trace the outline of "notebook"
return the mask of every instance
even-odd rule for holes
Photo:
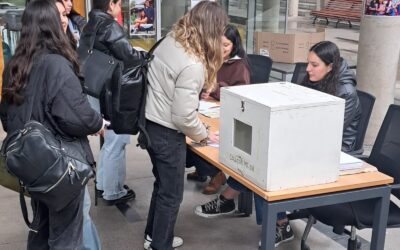
[[[341,152],[340,157],[340,163],[339,170],[342,171],[358,169],[362,169],[363,167],[363,161],[355,157],[350,155],[343,152]]]

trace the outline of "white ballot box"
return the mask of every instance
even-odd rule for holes
[[[327,183],[336,181],[338,177],[344,115],[344,100],[340,98],[298,85],[290,83],[277,83],[257,84],[223,88],[221,90],[220,133],[220,147],[219,160],[228,167],[245,177],[264,190],[271,191]]]

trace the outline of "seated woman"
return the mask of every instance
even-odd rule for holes
[[[301,85],[321,91],[345,99],[345,111],[342,141],[342,151],[350,153],[354,150],[358,123],[360,122],[361,112],[360,102],[356,90],[356,79],[354,73],[349,69],[346,61],[340,57],[340,53],[338,47],[333,43],[329,41],[322,41],[311,47],[309,52],[308,59],[307,74]],[[228,187],[215,199],[207,203],[195,207],[195,213],[202,217],[211,218],[233,213],[235,209],[235,205],[234,198],[244,191],[248,189],[244,186],[232,178],[228,178]],[[293,232],[284,211],[278,214],[275,246],[287,241],[293,239]],[[254,196],[255,202],[256,216],[257,224],[262,225],[262,198],[256,194]]]
[[[148,30],[148,29],[153,27],[153,23],[149,23],[149,19],[146,15],[146,13],[144,9],[140,9],[142,10],[139,10],[137,18],[134,20],[133,25],[133,33],[137,33],[139,31],[143,31]]]
[[[220,97],[220,87],[241,85],[250,83],[250,74],[245,51],[242,46],[240,34],[235,26],[227,25],[222,42],[223,42],[223,50],[224,62],[217,74],[217,78],[218,86],[212,92],[209,90],[204,90],[201,96],[202,99],[212,98],[219,101]],[[196,171],[187,175],[187,179],[204,182],[207,178],[207,176],[211,176],[211,179],[208,185],[204,188],[203,193],[206,194],[213,194],[217,193],[221,185],[226,182],[225,174],[195,154],[191,150],[187,150],[187,155],[186,166],[189,167],[196,166]]]

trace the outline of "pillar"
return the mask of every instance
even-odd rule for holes
[[[288,8],[289,6],[288,15],[290,17],[296,17],[298,16],[299,0],[286,0],[289,1]]]
[[[400,43],[396,42],[400,33],[400,17],[382,16],[362,16],[359,41],[357,67],[357,76],[358,88],[367,92],[375,96],[376,100],[369,123],[367,132],[364,143],[369,145],[373,144],[388,108],[388,106],[394,102],[395,85],[398,68],[400,49]]]
[[[277,32],[279,32],[279,18],[280,4],[280,0],[264,0],[263,2],[262,15],[262,31]]]

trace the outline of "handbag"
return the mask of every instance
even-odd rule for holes
[[[20,185],[20,201],[22,210],[26,224],[31,228],[31,223],[28,221],[25,200],[23,194],[26,190],[30,195],[34,199],[42,202],[53,211],[59,211],[66,207],[70,202],[80,194],[90,178],[94,177],[94,173],[91,164],[88,160],[80,140],[76,138],[69,138],[59,134],[55,134],[39,121],[31,120],[33,105],[30,105],[27,114],[26,121],[23,128],[7,135],[1,148],[1,154],[5,158],[6,168],[9,173],[18,178]],[[35,101],[37,89],[36,87],[33,96],[33,104]],[[47,116],[50,116],[49,112],[45,112]],[[39,77],[40,74],[34,74]]]
[[[17,178],[9,173],[6,168],[5,163],[5,158],[2,156],[0,156],[0,185],[14,191],[19,192],[19,183]]]
[[[97,25],[93,33],[89,37],[88,41],[82,40],[81,38],[80,44],[77,50],[81,66],[81,74],[85,79],[83,86],[84,92],[96,98],[100,98],[103,90],[104,92],[104,87],[115,81],[119,81],[122,74],[123,63],[112,56],[102,52],[94,47],[95,37],[99,26]]]

